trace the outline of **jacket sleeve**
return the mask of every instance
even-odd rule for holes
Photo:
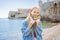
[[[28,25],[28,23],[27,22],[23,22],[22,27],[22,32],[24,36],[28,36],[32,30]]]
[[[40,25],[36,27],[36,31],[38,34],[42,34],[42,23],[40,23]]]

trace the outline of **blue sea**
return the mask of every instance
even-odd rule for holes
[[[22,32],[21,31],[22,23],[24,19],[12,19],[4,18],[0,18],[0,40],[22,40]]]

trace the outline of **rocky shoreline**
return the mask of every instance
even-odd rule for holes
[[[43,40],[60,40],[60,23],[56,25],[51,28],[43,29]]]

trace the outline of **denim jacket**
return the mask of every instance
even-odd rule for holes
[[[34,40],[34,32],[35,30],[36,35],[36,39],[38,40],[42,40],[42,25],[40,21],[40,25],[36,26],[34,30],[33,32],[32,28],[29,27],[28,22],[29,21],[24,21],[22,25],[22,29],[21,29],[23,36],[23,40]]]

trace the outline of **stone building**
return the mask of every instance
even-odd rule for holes
[[[30,9],[18,9],[18,11],[9,11],[8,18],[26,18],[28,16]]]
[[[19,13],[16,11],[9,11],[8,18],[16,18],[16,15]]]
[[[58,0],[51,0],[53,1],[47,0],[47,2],[43,3],[42,0],[40,0],[39,3],[40,8],[41,10],[41,14],[43,18],[44,16],[46,20],[56,21],[60,21],[60,1]]]

